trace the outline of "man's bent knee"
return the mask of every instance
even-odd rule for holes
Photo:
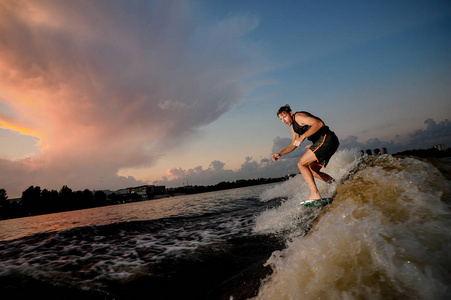
[[[310,164],[310,163],[301,159],[298,163],[298,167],[300,168],[304,167],[308,167]]]

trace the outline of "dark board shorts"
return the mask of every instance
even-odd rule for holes
[[[333,154],[335,153],[339,146],[339,141],[337,137],[334,132],[329,132],[329,133],[321,135],[319,139],[313,143],[313,144],[309,149],[315,154],[317,161],[311,164],[316,164],[321,166],[325,168]]]

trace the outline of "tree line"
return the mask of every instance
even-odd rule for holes
[[[12,202],[9,200],[5,189],[0,189],[0,219],[4,219],[59,212],[80,209],[102,206],[107,204],[107,195],[102,191],[97,191],[93,192],[87,189],[80,191],[74,191],[66,185],[61,188],[61,191],[42,189],[38,186],[31,186],[22,193],[22,197],[20,202]]]

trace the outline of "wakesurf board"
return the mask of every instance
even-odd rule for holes
[[[309,200],[303,201],[299,204],[304,207],[319,207],[324,206],[331,203],[333,200],[333,198],[321,198],[323,199],[315,200]]]

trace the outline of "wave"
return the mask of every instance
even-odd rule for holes
[[[266,263],[274,272],[263,281],[256,299],[337,299],[449,299],[451,294],[451,219],[449,200],[451,185],[438,169],[428,162],[413,158],[396,158],[389,155],[360,157],[356,150],[345,150],[336,154],[327,171],[341,183],[330,187],[319,185],[320,193],[334,195],[334,202],[323,209],[301,209],[298,204],[308,193],[308,188],[301,182],[302,178],[295,178],[262,194],[262,202],[281,195],[287,199],[279,207],[265,211],[257,217],[254,232],[277,234],[284,231],[289,231],[286,241],[286,248],[273,253]],[[305,219],[319,217],[306,236]],[[311,211],[317,215],[311,216]]]
[[[253,231],[257,234],[284,234],[289,231],[295,234],[309,229],[311,225],[311,221],[317,218],[321,210],[317,209],[313,209],[307,210],[300,207],[299,203],[309,198],[310,192],[307,185],[300,174],[296,176],[285,182],[263,192],[260,197],[261,201],[266,202],[279,198],[283,198],[283,202],[279,207],[265,211],[256,218],[256,224]],[[362,157],[357,149],[346,149],[340,151],[333,156],[330,162],[331,168],[327,168],[326,172],[334,178],[335,178],[336,184],[327,184],[321,181],[317,181],[318,189],[323,197],[332,197],[336,194],[338,185],[346,180],[357,168],[362,161]]]

